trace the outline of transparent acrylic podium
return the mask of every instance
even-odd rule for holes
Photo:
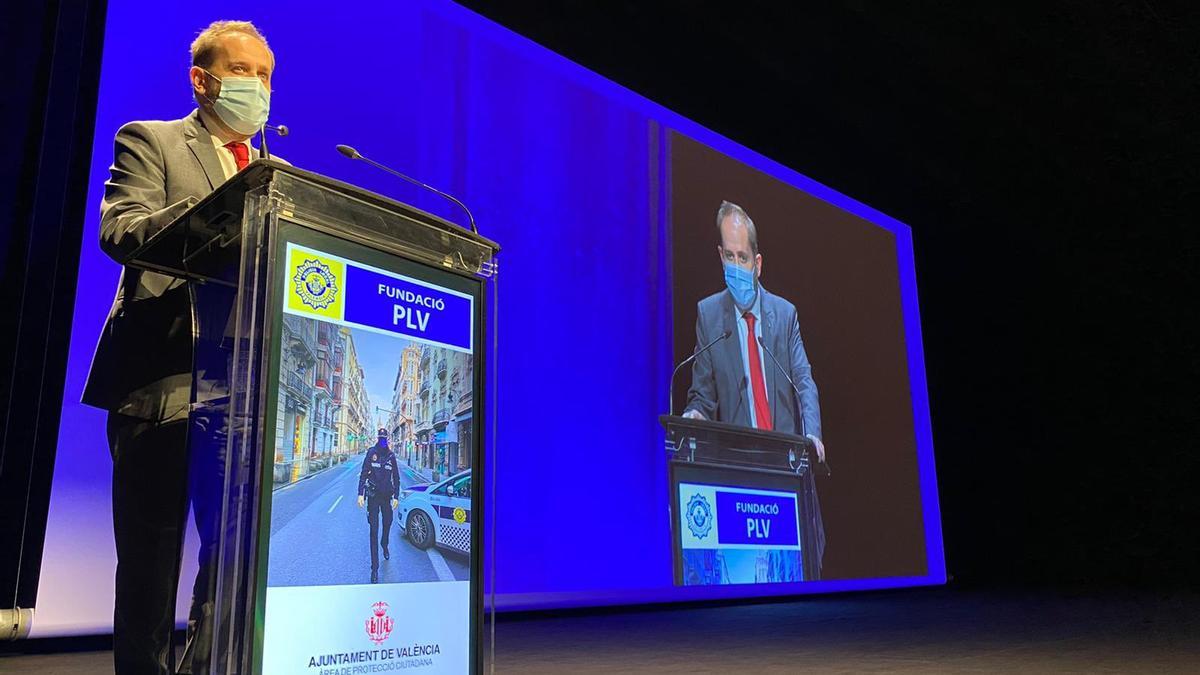
[[[291,652],[307,664],[338,665],[342,659],[431,659],[463,672],[482,672],[493,641],[494,577],[488,569],[486,602],[483,531],[493,532],[494,481],[484,469],[483,445],[494,448],[495,420],[484,414],[496,391],[485,356],[495,355],[497,244],[438,217],[359,188],[269,160],[252,163],[145,243],[128,264],[185,278],[193,291],[195,346],[194,417],[205,420],[207,439],[192,442],[194,455],[207,443],[224,462],[216,540],[209,573],[211,599],[193,645],[199,670],[221,673],[298,672]],[[359,496],[379,446],[375,426],[383,426],[404,478],[391,542],[395,560],[379,560],[384,577],[377,586],[366,579],[367,542],[377,558],[376,541],[357,516],[351,484],[357,479]],[[425,643],[392,647],[387,638],[414,620],[416,603],[394,599],[419,587],[432,594],[455,587],[454,598],[469,598],[469,611],[452,601],[419,610],[433,614],[452,606],[469,637],[402,638]],[[443,559],[436,577],[414,584],[386,579],[390,569],[411,576],[400,559],[418,550]],[[396,344],[395,372],[361,374],[355,337],[363,344]],[[323,496],[342,491],[322,520],[304,514],[325,512],[325,502],[291,508],[299,497],[327,484]],[[394,376],[392,401],[367,399],[363,382]],[[272,509],[286,494],[293,515],[276,533]],[[352,550],[354,566],[336,567]],[[314,645],[326,638],[339,640],[323,648]]]

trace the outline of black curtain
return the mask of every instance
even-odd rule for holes
[[[3,127],[6,146],[0,153],[0,344],[0,520],[0,607],[33,607],[36,596],[73,307],[99,74],[105,5],[104,1],[6,2],[0,17],[0,39],[8,62],[3,80]]]

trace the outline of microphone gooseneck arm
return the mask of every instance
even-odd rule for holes
[[[674,391],[673,386],[674,380],[677,374],[682,367],[692,362],[702,354],[721,341],[728,338],[733,333],[727,329],[723,334],[714,339],[701,348],[695,351],[692,355],[685,359],[676,366],[672,373],[669,385],[669,403],[668,414],[673,415],[674,413],[673,401]]]
[[[389,167],[364,156],[355,149],[346,145],[338,144],[336,148],[340,153],[350,159],[363,161],[379,169],[396,176],[412,184],[432,192],[452,202],[462,209],[469,219],[470,228],[473,233],[478,235],[479,233],[475,220],[469,208],[460,200],[449,194],[406,175]]]
[[[269,130],[273,131],[281,137],[287,136],[290,132],[289,128],[285,125],[272,125],[268,123],[264,123],[260,130],[260,140],[259,159],[270,159],[271,156],[268,148],[266,131]]]
[[[270,154],[268,148],[266,133],[266,124],[260,129],[260,138],[259,159],[270,159]]]
[[[796,394],[801,407],[801,413],[800,418],[802,429],[802,435],[806,435],[803,411],[803,403],[801,399],[801,393],[788,372],[783,367],[766,345],[761,336],[757,336],[757,340],[759,344],[777,368],[783,375]]]
[[[804,416],[804,406],[801,393],[788,372],[783,367],[766,345],[764,340],[759,336],[757,340],[759,344],[785,378],[797,396],[797,402],[800,408],[800,414],[801,434],[807,438],[806,427]],[[828,476],[831,472],[826,461],[822,460],[820,463],[824,465],[826,473]]]

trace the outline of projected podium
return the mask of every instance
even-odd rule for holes
[[[824,534],[810,463],[816,452],[811,440],[797,435],[663,414],[659,419],[666,432],[669,478],[673,571],[676,585],[703,585],[794,582],[818,579]]]
[[[190,284],[194,310],[194,381],[190,453],[213,485],[194,498],[216,500],[208,570],[200,580],[214,589],[191,646],[195,672],[234,673],[350,672],[355,668],[470,674],[480,670],[482,603],[480,523],[483,515],[484,308],[495,279],[498,244],[410,206],[268,159],[249,165],[145,243],[127,264],[183,278]],[[448,562],[435,570],[425,549],[442,549]],[[396,474],[399,484],[378,478]]]

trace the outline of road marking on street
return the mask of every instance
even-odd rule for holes
[[[331,513],[335,509],[342,499],[342,496],[338,496],[329,509],[328,508],[327,514]]]
[[[454,581],[455,578],[441,553],[433,547],[426,550],[432,565],[438,577],[439,581]]]

